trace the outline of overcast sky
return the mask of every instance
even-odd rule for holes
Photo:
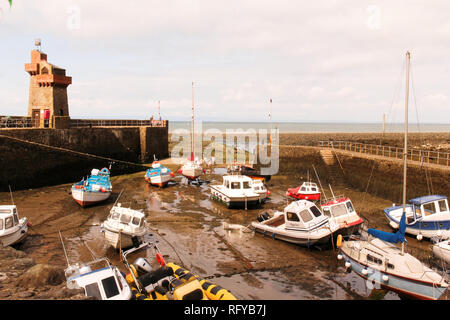
[[[65,69],[73,82],[68,89],[70,116],[74,118],[114,118],[143,119],[157,114],[157,106],[160,99],[162,116],[170,120],[189,120],[191,116],[191,81],[195,84],[196,119],[219,121],[267,121],[272,97],[273,121],[314,121],[381,122],[383,112],[391,122],[403,122],[405,67],[405,52],[410,49],[412,61],[411,120],[416,121],[416,104],[420,122],[450,123],[450,1],[371,1],[357,0],[337,1],[191,0],[106,1],[100,0],[14,0],[11,10],[7,0],[0,0],[0,37],[1,41],[0,78],[0,114],[25,115],[27,111],[29,76],[24,70],[24,64],[29,61],[35,38],[42,38],[42,51],[48,54],[48,61]]]

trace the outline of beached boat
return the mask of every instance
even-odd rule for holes
[[[336,233],[337,234],[347,235],[351,234],[358,233],[363,224],[363,220],[357,213],[351,201],[348,197],[342,196],[338,196],[331,199],[326,199],[322,205],[321,203],[321,208],[324,214],[341,227]]]
[[[116,266],[112,265],[107,258],[94,258],[91,262],[70,264],[62,238],[61,233],[60,236],[68,267],[65,270],[66,284],[68,289],[84,289],[86,297],[93,297],[99,300],[129,300],[133,298],[131,288],[128,284],[124,276]],[[94,257],[93,253],[86,243],[86,246]]]
[[[401,295],[411,298],[429,300],[439,299],[442,294],[447,290],[448,284],[444,277],[423,264],[420,260],[408,253],[404,252],[406,221],[405,214],[401,219],[399,230],[395,234],[373,229],[367,229],[368,235],[366,239],[353,236],[347,241],[343,241],[338,237],[337,245],[341,248],[337,259],[344,259],[346,268],[350,268],[360,276],[365,279],[371,280],[372,285],[396,292]],[[398,242],[402,242],[401,249],[394,244]]]
[[[102,223],[102,227],[105,239],[110,245],[116,249],[121,248],[128,248],[133,246],[137,246],[142,243],[144,235],[148,232],[144,213],[140,211],[122,207],[119,202],[117,205],[113,206],[107,219]]]
[[[236,297],[229,291],[198,276],[179,266],[172,262],[166,263],[157,246],[147,242],[136,248],[133,248],[122,253],[122,260],[128,270],[126,277],[127,282],[131,286],[134,298],[140,300],[236,300]],[[144,251],[147,258],[149,255],[147,249],[152,249],[155,253],[156,260],[151,262],[147,259],[139,256],[132,264],[128,262],[127,257],[130,253],[134,256],[140,252]]]
[[[334,232],[339,229],[339,225],[332,221],[320,211],[318,207],[312,202],[305,200],[299,200],[293,202],[286,206],[282,212],[276,211],[271,215],[265,211],[257,218],[258,222],[252,222],[251,225],[254,230],[270,237],[274,239],[278,239],[301,245],[309,246],[327,243]]]
[[[445,239],[450,238],[450,214],[447,197],[440,195],[429,195],[409,200],[410,204],[406,206],[406,233],[417,236],[419,240],[423,237],[429,238],[438,237]],[[384,210],[386,216],[389,220],[390,224],[393,228],[398,228],[399,221],[403,211],[403,206],[392,206]]]
[[[450,266],[450,240],[444,240],[434,244],[432,247],[433,254],[438,258],[442,260],[447,266]]]
[[[19,219],[17,209],[15,205],[0,205],[0,244],[4,247],[16,244],[21,242],[27,237],[28,228],[30,225],[26,217]]]
[[[95,204],[103,201],[109,198],[111,194],[112,190],[112,186],[110,180],[110,171],[106,168],[101,169],[103,170],[92,169],[91,174],[85,181],[84,177],[83,180],[77,183],[72,186],[72,196],[75,201],[83,207]]]
[[[204,170],[200,164],[199,161],[195,161],[191,159],[184,164],[182,166],[178,171],[178,173],[182,175],[188,179],[189,180],[195,180],[199,178],[204,172]]]
[[[368,229],[366,238],[351,236],[348,241],[342,241],[342,235],[338,235],[337,246],[341,248],[337,259],[344,259],[346,268],[350,268],[362,277],[381,287],[412,298],[436,300],[448,289],[448,284],[442,276],[425,265],[415,257],[404,251],[405,235],[407,224],[406,185],[407,153],[404,153],[403,164],[403,203],[401,216],[398,222],[398,230],[395,234],[375,229]],[[406,55],[407,60],[406,67],[407,78],[405,109],[405,145],[403,149],[407,150],[408,83],[409,77],[409,63],[410,55],[408,51]],[[401,248],[396,246],[397,242],[401,242]]]
[[[163,166],[159,161],[155,161],[152,163],[152,167],[151,169],[147,169],[144,177],[146,181],[150,184],[155,185],[162,187],[166,185],[174,176],[173,172],[171,172],[169,168],[165,166]]]
[[[264,184],[263,180],[257,179],[252,179],[252,187],[255,193],[259,194],[261,198],[262,202],[265,202],[269,196],[270,194],[270,192]]]
[[[246,207],[254,205],[258,205],[262,203],[265,197],[258,193],[252,188],[253,184],[253,180],[249,177],[241,175],[225,175],[223,178],[223,183],[220,185],[211,185],[210,188],[211,194],[211,198],[224,204],[228,207]]]
[[[301,186],[294,188],[289,188],[287,192],[286,191],[286,195],[295,199],[301,199],[313,201],[320,200],[320,196],[321,194],[319,189],[316,183],[307,181],[308,182],[303,182]]]

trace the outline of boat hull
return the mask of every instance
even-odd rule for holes
[[[104,237],[105,239],[110,245],[116,249],[120,249],[118,248],[124,249],[132,247],[137,243],[141,244],[143,240],[143,236],[135,236],[125,233],[120,232],[120,238],[118,232],[114,230],[110,230],[106,228],[104,228]],[[135,238],[135,242],[133,242],[133,238]]]
[[[75,201],[81,206],[84,207],[96,204],[100,202],[104,201],[110,197],[111,193],[110,191],[102,192],[101,191],[97,192],[87,191],[80,189],[72,188],[72,196]]]
[[[447,266],[450,266],[450,243],[449,245],[450,240],[448,240],[441,243],[436,243],[438,244],[433,245],[432,249],[433,253],[437,258],[441,259],[445,262]]]
[[[401,295],[416,299],[427,300],[437,300],[445,292],[447,288],[425,282],[394,275],[394,274],[381,271],[377,269],[371,268],[355,260],[341,250],[345,260],[350,263],[353,271],[363,278],[369,280],[374,286],[378,285],[382,288],[393,291]],[[362,270],[367,270],[369,274],[364,275]],[[387,281],[383,281],[383,276],[387,276]]]
[[[157,186],[162,187],[166,186],[167,184],[171,179],[170,173],[169,175],[160,175],[150,176],[152,177],[145,176],[145,181],[150,184],[153,185]]]
[[[310,194],[305,194],[288,192],[287,191],[286,195],[293,198],[301,200],[306,200],[315,201],[320,200],[320,193]]]
[[[0,236],[0,244],[4,247],[17,244],[21,242],[26,238],[28,230],[28,220],[25,218],[23,218],[19,220],[19,225],[15,226],[13,232],[7,233],[9,234],[4,234]]]

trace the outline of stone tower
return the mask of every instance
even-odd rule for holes
[[[31,63],[25,64],[25,69],[30,75],[28,117],[31,117],[33,127],[43,127],[58,128],[67,127],[70,119],[69,114],[67,92],[67,88],[72,82],[72,78],[67,76],[65,69],[58,67],[47,62],[47,55],[39,50],[31,50]]]

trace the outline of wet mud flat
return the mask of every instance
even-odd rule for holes
[[[18,208],[20,217],[26,216],[33,225],[26,240],[18,248],[37,262],[66,268],[66,261],[58,233],[62,233],[70,262],[90,261],[92,257],[85,242],[98,257],[105,256],[122,270],[126,271],[117,251],[108,246],[104,240],[100,225],[106,218],[120,191],[125,189],[119,201],[123,206],[144,210],[152,232],[167,262],[175,262],[196,274],[228,289],[239,299],[278,299],[287,300],[310,299],[400,299],[397,294],[381,290],[372,291],[360,277],[353,273],[346,273],[342,262],[337,260],[337,250],[331,245],[321,248],[305,248],[253,233],[248,227],[260,213],[269,210],[282,210],[289,200],[284,196],[287,188],[299,185],[301,176],[275,175],[267,184],[271,194],[270,200],[261,207],[245,209],[229,209],[209,198],[209,184],[222,183],[223,168],[217,168],[203,177],[207,182],[197,185],[189,185],[179,176],[165,188],[152,187],[143,180],[144,172],[112,177],[113,194],[105,203],[82,209],[72,198],[70,192],[71,184],[39,188],[14,192],[14,201]],[[391,231],[381,210],[393,204],[388,200],[371,196],[365,193],[343,187],[336,187],[335,194],[344,194],[350,197],[358,213],[373,227],[378,227],[382,230]],[[423,261],[432,262],[430,243],[408,237],[408,246]],[[10,193],[0,193],[0,204],[10,203]]]

